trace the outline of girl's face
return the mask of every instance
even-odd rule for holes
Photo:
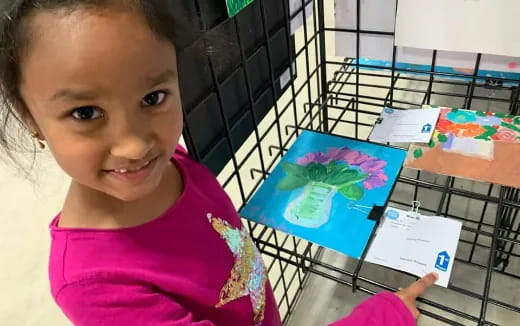
[[[123,201],[134,201],[152,193],[160,184],[179,140],[182,128],[182,116],[177,74],[175,47],[169,42],[158,39],[145,23],[144,17],[132,11],[105,11],[101,12],[79,10],[71,12],[40,13],[31,18],[28,27],[29,45],[21,63],[21,95],[32,116],[29,122],[47,142],[56,160],[66,173],[80,186],[107,194]]]

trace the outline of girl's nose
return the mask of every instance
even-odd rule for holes
[[[143,125],[143,121],[138,121],[130,126],[130,125],[117,135],[114,136],[118,139],[113,140],[113,145],[111,149],[111,154],[115,157],[130,160],[140,160],[146,158],[153,149],[154,145],[153,136],[147,127]]]
[[[117,142],[117,145],[112,147],[111,153],[113,156],[130,160],[140,160],[146,158],[153,148],[152,142],[144,139],[138,136],[128,136],[121,140]]]

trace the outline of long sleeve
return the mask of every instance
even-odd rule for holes
[[[331,326],[377,326],[381,325],[390,326],[415,326],[416,322],[412,315],[402,301],[394,294],[390,292],[382,292],[365,301],[355,308],[353,312],[349,316],[330,325]]]
[[[101,325],[120,326],[138,325],[147,326],[215,326],[212,322],[197,319],[193,314],[185,309],[171,298],[156,292],[152,289],[139,285],[113,283],[108,281],[83,281],[65,286],[57,295],[56,301],[66,315],[75,326],[97,326]]]

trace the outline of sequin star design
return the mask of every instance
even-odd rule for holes
[[[244,227],[240,229],[235,228],[226,221],[216,217],[211,214],[207,214],[207,218],[213,227],[225,241],[232,253],[235,259],[234,265],[231,271],[230,277],[221,290],[219,297],[219,303],[215,306],[218,308],[223,306],[230,302],[245,296],[250,296],[254,314],[254,326],[260,326],[264,318],[265,308],[266,284],[268,276],[261,256]]]

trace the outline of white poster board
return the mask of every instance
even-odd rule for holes
[[[393,32],[396,21],[396,0],[361,0],[360,17],[360,29],[366,31]],[[372,60],[381,60],[391,63],[393,58],[394,37],[390,35],[384,35],[360,33],[360,45],[359,58],[364,58]],[[472,74],[477,57],[477,53],[459,52],[439,50],[436,55],[436,67],[452,67],[455,72]],[[479,69],[484,70],[511,73],[520,73],[520,58],[518,57],[483,54],[481,60]],[[357,25],[357,0],[336,0],[335,5],[335,28],[356,30]],[[433,50],[410,47],[397,46],[396,55],[396,62],[430,66],[432,62]],[[357,58],[357,36],[355,32],[337,32],[335,34],[336,56]],[[414,0],[419,3],[426,0]],[[492,74],[499,77],[501,74]]]
[[[520,13],[520,1],[515,0],[399,0],[397,13],[396,30],[396,45],[400,46],[461,52],[480,53],[507,56],[520,57],[520,42],[518,42],[518,21]]]

